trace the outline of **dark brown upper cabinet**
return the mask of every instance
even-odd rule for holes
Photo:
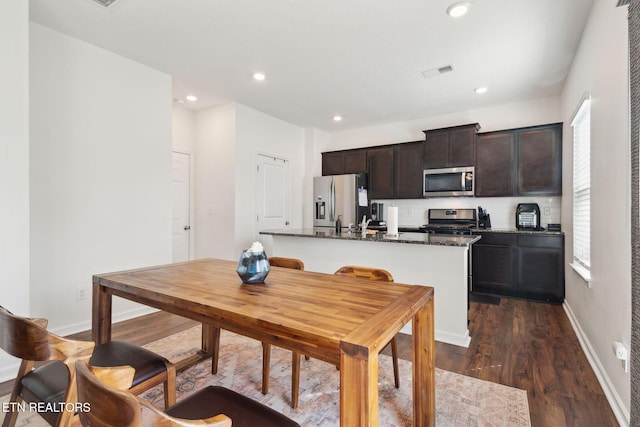
[[[555,124],[520,131],[518,137],[517,164],[518,169],[517,192],[520,196],[555,195],[562,195],[562,124]]]
[[[475,161],[475,136],[480,127],[478,123],[465,125],[424,131],[426,138],[424,152],[424,168],[427,169],[463,166],[473,166]]]
[[[478,134],[476,138],[476,197],[507,196],[557,196],[562,194],[562,123],[552,124],[485,133]]]
[[[475,173],[475,194],[477,197],[498,196],[514,196],[514,183],[515,135],[511,132],[492,132],[477,135],[476,150]]]
[[[347,150],[322,153],[322,176],[358,173],[367,173],[367,149],[355,149],[353,150]]]
[[[423,159],[424,141],[415,141],[417,142],[406,143],[395,145],[393,148],[394,175],[393,180],[394,189],[393,194],[394,198],[422,198],[423,194]]]
[[[370,148],[367,151],[368,173],[369,184],[368,195],[369,199],[389,199],[393,198],[394,182],[394,151],[393,146],[382,146],[384,147]]]

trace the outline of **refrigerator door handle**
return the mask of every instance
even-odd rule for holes
[[[335,188],[335,181],[332,177],[330,188],[331,205],[330,218],[329,218],[332,223],[335,219],[335,205],[336,201]]]

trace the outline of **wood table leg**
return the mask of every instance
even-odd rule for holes
[[[270,367],[271,349],[271,345],[262,341],[263,354],[262,359],[263,368],[262,369],[262,394],[266,395],[269,391],[270,383]]]
[[[435,364],[434,301],[432,297],[415,315],[412,322],[413,360],[413,369],[412,373],[413,383],[413,425],[434,427],[436,410],[435,403]]]
[[[295,409],[298,406],[299,398],[300,368],[300,363],[301,357],[299,352],[292,351],[292,375],[291,398],[291,407]]]
[[[107,292],[106,288],[96,283],[93,283],[92,300],[92,340],[97,344],[102,344],[111,341],[112,314],[112,298],[111,294]]]
[[[220,335],[221,331],[219,327],[209,325],[202,323],[202,352],[205,355],[211,355],[212,359],[211,374],[217,374],[218,368],[220,344]]]
[[[215,340],[216,328],[218,331],[218,341],[219,339],[219,329],[212,326],[208,324],[203,323],[202,325],[201,348],[200,353],[204,356],[212,356],[213,350],[215,344]]]
[[[344,427],[361,426],[378,426],[378,353],[370,352],[367,348],[350,345],[341,342],[340,369],[340,425]]]

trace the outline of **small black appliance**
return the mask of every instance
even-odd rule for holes
[[[516,225],[518,230],[534,230],[538,231],[541,230],[541,226],[540,209],[537,203],[522,203],[517,205],[516,213],[515,215]]]
[[[384,203],[372,202],[371,205],[371,219],[374,221],[384,222]]]

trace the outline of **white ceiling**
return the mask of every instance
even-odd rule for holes
[[[200,98],[187,108],[200,109],[235,101],[296,125],[334,131],[383,123],[414,119],[497,104],[559,95],[594,0],[471,0],[469,14],[454,20],[444,12],[454,0],[116,0],[108,9],[90,0],[29,0],[31,20],[171,75],[174,81],[174,97],[182,98],[190,92]],[[421,71],[451,64],[455,71],[429,79],[423,77]],[[264,82],[253,81],[252,76],[258,70],[268,75]],[[490,91],[480,96],[472,90],[479,86],[487,86]],[[337,114],[343,116],[343,122],[334,123],[331,118]]]

